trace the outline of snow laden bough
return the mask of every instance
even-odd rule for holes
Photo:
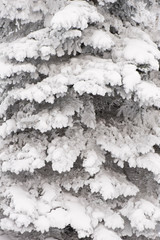
[[[31,22],[38,26],[39,21],[44,23],[28,34],[22,34],[23,31],[13,32],[14,40],[6,41],[0,44],[0,185],[1,210],[0,227],[4,232],[19,233],[24,237],[23,233],[30,233],[37,232],[44,240],[46,236],[52,237],[53,229],[59,229],[60,235],[69,225],[77,234],[77,239],[86,238],[97,240],[147,239],[159,239],[158,227],[160,220],[159,186],[160,178],[160,158],[158,150],[160,145],[160,87],[158,78],[160,53],[158,49],[158,40],[150,37],[156,33],[156,25],[152,24],[145,29],[145,24],[153,19],[153,11],[160,8],[155,1],[149,6],[139,2],[125,1],[123,7],[138,10],[124,19],[120,13],[113,15],[111,9],[115,8],[117,13],[120,1],[98,0],[94,7],[93,1],[34,1],[30,0],[22,1],[19,6],[13,1],[4,0],[0,5],[1,10],[0,17],[15,20],[21,29],[27,24]],[[147,20],[144,25],[144,19],[139,9],[145,12]],[[70,238],[61,236],[61,240]],[[111,27],[116,29],[110,32]]]

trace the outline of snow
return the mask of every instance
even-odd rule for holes
[[[12,214],[14,215],[14,212],[27,214],[29,216],[35,216],[36,202],[36,200],[30,196],[28,192],[25,191],[22,187],[16,186],[12,186],[4,192],[4,196],[9,197],[11,197],[11,203],[12,211],[14,211],[9,214],[13,215]],[[25,201],[25,206],[24,204]]]
[[[158,15],[157,13],[158,9],[154,8],[154,10],[148,9],[146,7],[147,4],[144,2],[138,2],[137,0],[136,5],[136,10],[137,8],[135,15],[132,17],[136,22],[141,24],[142,22],[145,27],[149,26],[151,30],[152,27],[152,29],[156,27],[155,24],[156,26],[157,20],[157,15]]]
[[[15,65],[10,63],[8,63],[3,59],[1,57],[0,62],[0,78],[2,79],[10,77],[14,75],[15,74],[19,74],[24,72],[29,73],[35,73],[36,71],[36,67],[33,65],[29,63],[27,64],[19,64]]]
[[[4,138],[12,132],[16,132],[19,129],[33,128],[39,130],[43,133],[54,128],[61,128],[73,125],[73,121],[72,116],[76,113],[74,112],[79,112],[82,105],[81,101],[74,99],[70,99],[70,102],[67,98],[65,99],[64,97],[63,101],[61,98],[58,108],[57,106],[53,107],[53,109],[49,110],[45,109],[36,114],[30,113],[29,115],[29,110],[27,114],[26,114],[21,111],[20,111],[14,116],[10,119],[3,123],[0,127],[0,135]],[[68,105],[67,105],[63,103],[68,102]]]
[[[46,16],[48,11],[51,14],[55,13],[57,11],[66,4],[66,0],[61,1],[59,0],[55,0],[54,5],[53,3],[49,1],[45,2],[43,0],[35,1],[26,0],[22,0],[18,2],[15,0],[9,1],[11,0],[5,0],[2,2],[0,2],[0,8],[2,11],[0,14],[1,19],[5,18],[7,19],[11,19],[11,21],[18,20],[19,20],[23,23],[21,24],[26,24],[31,22],[36,23],[34,22],[41,21],[44,17],[45,14]]]
[[[0,232],[0,240],[14,240],[16,239],[12,236],[8,235],[2,233],[2,235]]]
[[[20,149],[20,147],[18,150],[16,149],[11,145],[0,153],[1,160],[2,158],[3,160],[2,166],[2,170],[3,172],[7,171],[14,172],[17,174],[22,171],[28,171],[33,172],[35,168],[42,168],[45,164],[44,160],[45,156],[44,152],[42,152],[43,147],[42,146],[42,145],[37,142],[36,141],[37,147],[33,142],[32,145],[28,143]]]
[[[68,171],[72,168],[74,163],[77,159],[77,158],[80,154],[80,153],[84,148],[84,139],[81,134],[82,133],[77,133],[79,137],[79,139],[78,140],[76,134],[74,138],[72,135],[72,139],[65,137],[67,136],[62,137],[58,137],[53,140],[52,141],[49,145],[48,148],[48,155],[46,159],[47,162],[51,161],[52,163],[52,167],[54,171],[63,172]]]
[[[117,85],[121,85],[121,78],[120,74],[116,71],[114,69],[114,63],[112,68],[111,64],[113,64],[110,62],[109,61],[107,66],[107,61],[104,60],[104,65],[106,62],[106,64],[103,70],[100,68],[103,67],[99,64],[98,63],[96,68],[96,62],[94,67],[94,65],[86,62],[86,64],[85,68],[90,67],[87,65],[91,65],[90,68],[92,65],[92,68],[86,69],[83,70],[83,73],[79,74],[77,81],[74,85],[74,89],[80,94],[82,95],[84,92],[91,93],[94,95],[98,94],[103,96],[107,93],[109,93],[109,95],[112,91],[112,89],[106,85],[110,85],[112,86]],[[103,65],[103,60],[102,63]]]
[[[9,120],[3,123],[0,127],[0,135],[3,139],[4,138],[11,133],[11,132],[16,130],[16,123],[14,119],[9,119]]]
[[[17,40],[9,45],[6,44],[6,46],[0,46],[0,50],[5,56],[7,55],[9,59],[15,59],[20,62],[23,62],[25,58],[30,58],[35,57],[33,58],[38,58],[38,42],[32,39],[28,39],[24,38],[20,40]]]
[[[95,84],[100,85],[110,84],[112,86],[116,85],[120,85],[121,83],[121,78],[119,74],[117,72],[113,71],[106,70],[102,71],[101,69],[96,68],[94,69],[89,69],[85,71],[81,74],[79,76],[79,81],[85,81],[85,82],[89,81],[93,84],[95,81]]]
[[[138,188],[131,183],[126,180],[123,176],[117,174],[117,175],[113,172],[112,172],[101,170],[100,172],[96,174],[94,178],[86,181],[86,184],[90,184],[89,185],[92,193],[96,192],[94,193],[100,192],[104,199],[104,200],[116,198],[121,195],[128,196],[132,196],[136,195],[139,190],[138,189]]]
[[[35,223],[34,223],[37,230],[37,231],[41,231],[43,234],[45,231],[49,231],[49,229],[51,225],[48,218],[43,215],[41,216],[36,220],[35,219]]]
[[[110,60],[96,58],[96,57],[87,56],[86,58],[73,58],[69,64],[60,64],[58,67],[54,64],[46,68],[44,65],[40,68],[40,72],[45,73],[50,71],[50,76],[41,81],[36,84],[26,84],[25,88],[14,89],[8,92],[8,94],[0,106],[0,116],[4,115],[8,107],[18,100],[22,100],[35,101],[39,103],[45,101],[53,104],[56,97],[64,96],[67,92],[70,85],[73,85],[75,91],[82,95],[84,93],[91,93],[95,95],[98,94],[104,96],[107,92],[109,95],[113,92],[111,87],[118,86],[122,86],[120,68]],[[94,121],[92,125],[95,126]],[[81,68],[79,67],[81,64]]]
[[[114,232],[106,228],[101,224],[95,229],[95,231],[93,235],[93,240],[107,240],[105,239],[110,240],[121,240],[121,238]]]
[[[82,152],[83,162],[83,166],[85,169],[91,176],[99,172],[100,168],[105,161],[104,153],[96,144],[93,140],[89,139],[88,138],[86,149]]]
[[[76,90],[81,96],[84,93],[89,93],[87,94],[92,93],[94,95],[99,95],[104,96],[107,92],[109,96],[110,94],[111,96],[112,90],[112,89],[108,87],[102,87],[102,86],[91,81],[84,81],[82,80],[80,81],[74,85],[75,92]]]
[[[70,222],[69,218],[68,213],[65,209],[60,208],[56,208],[56,209],[51,211],[47,216],[47,218],[49,221],[50,226],[61,229],[65,228],[69,223]]]
[[[115,0],[98,0],[99,5],[103,6],[108,3],[113,3],[117,1]]]
[[[139,168],[143,168],[147,169],[152,172],[156,175],[156,174],[160,174],[160,158],[159,154],[151,152],[150,152],[146,154],[144,154],[144,155],[137,158],[136,161],[137,165]]]
[[[96,48],[102,50],[100,51],[111,50],[114,45],[114,43],[110,35],[106,32],[102,30],[93,29],[89,28],[84,31],[84,35],[82,41],[83,42],[85,46],[90,46],[96,49]]]
[[[122,76],[123,76],[122,80],[126,93],[133,92],[136,88],[137,84],[141,82],[141,78],[139,73],[136,70],[136,66],[134,65],[128,64],[124,66],[122,70]]]
[[[75,90],[82,94],[87,91],[90,93],[91,92],[94,94],[98,93],[103,95],[107,92],[112,92],[111,88],[110,88],[105,85],[109,84],[112,86],[121,84],[121,79],[120,75],[116,70],[116,65],[109,61],[102,60],[99,65],[96,61],[96,58],[93,58],[94,64],[91,57],[90,61],[86,59],[86,65],[84,65],[84,69],[82,69],[83,73],[79,74],[72,70],[77,68],[77,63],[74,59],[73,64],[73,69],[71,67],[70,71],[73,71],[66,74],[64,65],[63,74],[58,74],[52,77],[51,76],[36,84],[28,84],[25,88],[21,88],[17,90],[11,90],[6,98],[3,102],[1,106],[1,114],[4,114],[5,111],[10,104],[17,100],[22,100],[26,99],[30,101],[36,100],[40,104],[43,100],[53,103],[54,101],[55,95],[58,96],[67,93],[67,85],[72,85],[74,80],[74,86]],[[89,70],[85,70],[86,66],[93,67]],[[105,70],[102,70],[103,65],[105,66]],[[91,86],[87,88],[86,85]],[[96,69],[96,64],[98,65]]]
[[[125,59],[134,63],[139,64],[148,64],[154,70],[158,70],[159,66],[157,59],[160,59],[160,52],[155,45],[148,44],[148,43],[142,40],[138,39],[125,39],[124,42],[125,47],[123,51],[123,55]]]
[[[100,166],[101,166],[104,161],[105,163],[105,161],[104,157],[98,155],[96,151],[92,150],[88,151],[87,151],[85,155],[84,161],[83,162],[83,166],[87,172],[88,172],[92,175],[96,173],[100,170]]]
[[[114,211],[109,208],[102,206],[100,206],[93,209],[92,210],[92,225],[95,227],[97,227],[98,223],[104,221],[104,226],[106,227],[114,230],[118,228],[121,229],[125,228],[124,227],[124,221],[120,214]]]
[[[58,197],[58,196],[60,192],[60,188],[54,183],[49,183],[51,184],[45,183],[43,184],[42,185],[43,193],[41,197],[41,200],[45,202],[45,203],[49,203],[49,204]]]
[[[126,19],[129,10],[130,17],[138,22],[139,26],[132,27],[133,22],[124,20],[122,15],[118,20],[118,14],[124,13],[120,10],[110,14],[113,8],[118,6],[116,0],[97,0],[95,6],[93,1],[41,0],[36,1],[28,0],[14,1],[4,0],[0,4],[2,23],[2,42],[4,37],[4,43],[0,43],[0,102],[0,116],[1,120],[0,129],[0,192],[1,206],[0,227],[6,231],[11,230],[18,233],[38,231],[45,238],[45,232],[50,232],[50,228],[57,228],[61,232],[67,226],[71,226],[77,233],[79,238],[93,238],[93,240],[119,240],[124,237],[132,237],[139,238],[140,234],[150,240],[149,233],[156,239],[156,231],[160,216],[159,199],[154,199],[154,195],[150,195],[152,183],[148,182],[142,183],[143,179],[132,179],[133,172],[137,170],[132,168],[146,169],[158,178],[160,174],[160,156],[155,151],[155,145],[160,146],[160,95],[158,77],[160,53],[157,47],[158,43],[154,43],[147,32],[152,36],[157,34],[153,28],[154,35],[150,31],[156,19],[157,9],[154,18],[152,10],[149,14],[148,6],[131,0],[123,4],[121,0]],[[121,115],[116,117],[108,112],[115,102],[117,108],[122,107]],[[142,196],[141,184],[147,184],[146,193]],[[111,26],[116,28],[119,34],[112,34],[109,30]],[[7,236],[0,235],[0,240],[8,240]],[[124,161],[128,167],[123,170],[119,168],[124,166]],[[135,184],[141,180],[139,189]],[[134,5],[137,10],[133,18]],[[33,31],[24,38],[28,31]],[[28,27],[22,24],[29,22]],[[42,29],[34,31],[37,27]],[[146,176],[146,181],[151,180]],[[150,22],[152,26],[146,26]],[[23,26],[27,31],[23,32]],[[30,23],[35,20],[35,24]],[[10,32],[15,27],[14,31]]]
[[[160,88],[158,87],[152,82],[141,81],[136,87],[135,98],[135,100],[139,100],[141,105],[151,106],[153,105],[157,107],[160,107]]]
[[[101,133],[98,133],[97,140],[97,144],[100,145],[103,150],[110,152],[115,161],[119,166],[123,167],[124,161],[128,162],[130,167],[136,167],[145,168],[151,171],[155,174],[159,174],[159,168],[158,166],[159,158],[158,154],[154,153],[153,145],[159,144],[159,123],[160,119],[159,112],[155,110],[156,111],[143,111],[145,121],[135,126],[134,121],[127,126],[122,125],[122,129],[114,126],[106,127],[102,127],[103,125],[100,128]],[[151,132],[149,128],[153,128],[155,132]]]
[[[80,238],[84,237],[87,235],[92,233],[92,229],[90,217],[86,214],[86,210],[82,203],[76,198],[72,197],[67,198],[69,199],[66,198],[65,205],[69,212],[70,223],[73,228],[76,229]]]
[[[127,161],[130,157],[135,155],[137,152],[135,144],[131,138],[122,132],[117,128],[113,126],[109,128],[107,127],[105,127],[104,131],[106,131],[106,133],[98,136],[97,139],[97,144],[101,146],[102,148],[103,149],[109,152],[111,152],[112,156],[116,159],[120,159],[123,161]]]
[[[51,26],[54,30],[59,31],[63,29],[68,30],[72,28],[77,28],[83,30],[88,27],[89,22],[90,23],[101,22],[104,20],[103,16],[98,13],[96,8],[95,7],[88,4],[87,2],[83,1],[74,1],[70,3],[65,7],[54,15],[51,21]]]
[[[84,187],[85,183],[85,181],[91,176],[86,172],[85,172],[83,168],[81,171],[78,169],[74,170],[76,169],[71,169],[71,171],[69,172],[64,173],[62,177],[61,176],[60,185],[66,189],[68,191],[70,191],[72,188],[75,193],[76,193],[80,190],[79,189]]]
[[[133,202],[133,199],[131,199],[121,211],[122,215],[127,216],[130,221],[131,226],[138,230],[140,232],[144,231],[146,229],[155,229],[156,225],[156,221],[160,218],[160,210],[155,204],[144,199],[140,199],[139,201]]]
[[[73,39],[79,37],[80,37],[80,31],[76,30],[72,30],[70,34],[64,33],[65,34],[53,33],[53,32],[50,28],[46,27],[29,34],[26,37],[20,38],[16,40],[9,44],[8,43],[4,43],[0,44],[0,54],[4,57],[11,59],[15,59],[16,61],[21,62],[25,61],[25,59],[36,59],[39,57],[43,60],[49,60],[51,56],[55,55],[59,56],[63,56],[67,50],[70,53],[79,51],[78,45],[74,44],[74,43]],[[65,43],[68,41],[68,44]]]

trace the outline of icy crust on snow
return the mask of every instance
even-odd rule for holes
[[[136,186],[126,180],[123,176],[116,174],[113,172],[103,170],[96,174],[94,178],[87,181],[87,182],[89,185],[92,193],[96,192],[94,193],[100,192],[104,199],[104,200],[116,198],[122,195],[125,197],[129,196],[133,196],[137,194],[139,190],[138,189]]]
[[[160,218],[160,211],[159,207],[157,207],[155,203],[144,199],[142,199],[135,201],[134,199],[130,199],[124,208],[121,208],[123,209],[119,211],[123,214],[122,215],[128,218],[132,227],[134,232],[136,232],[140,233],[148,229],[152,230],[156,228],[156,225]]]
[[[147,169],[155,174],[155,175],[160,174],[160,170],[159,163],[160,159],[159,154],[155,153],[154,145],[160,145],[160,141],[159,139],[160,133],[159,129],[160,123],[160,116],[158,110],[149,110],[143,113],[143,120],[139,119],[138,125],[135,121],[128,123],[128,125],[123,124],[118,126],[118,125],[108,127],[103,124],[97,128],[97,132],[95,133],[97,137],[96,141],[98,145],[100,145],[103,150],[110,152],[115,161],[119,166],[123,167],[125,161],[127,161],[130,167],[136,167],[143,168]],[[150,130],[152,127],[152,131]]]
[[[54,30],[59,31],[63,29],[68,30],[72,28],[77,28],[83,30],[88,27],[88,25],[89,23],[102,22],[104,21],[104,17],[99,13],[97,11],[96,7],[93,6],[84,1],[74,1],[70,3],[65,7],[65,8],[56,13],[53,17],[51,21],[51,25]]]
[[[53,227],[61,229],[68,225],[70,225],[77,231],[79,238],[88,237],[96,232],[96,229],[99,223],[103,220],[104,222],[104,228],[110,228],[110,233],[112,228],[114,230],[118,228],[123,230],[124,226],[124,220],[117,211],[113,211],[109,206],[105,207],[91,201],[89,204],[88,199],[81,197],[75,197],[68,193],[62,192],[58,184],[54,182],[52,177],[52,180],[45,180],[39,179],[40,183],[32,185],[32,180],[27,182],[23,184],[12,183],[12,185],[7,184],[6,189],[1,194],[9,200],[7,202],[3,201],[2,204],[2,209],[3,207],[5,217],[1,219],[0,224],[1,228],[5,230],[10,229],[14,229],[14,231],[20,231],[22,234],[26,229],[40,231],[43,233],[44,231],[48,231],[50,227]],[[38,192],[40,188],[40,193]],[[50,181],[50,183],[46,182]]]

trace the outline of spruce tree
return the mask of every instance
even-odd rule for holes
[[[159,65],[160,53],[160,2],[156,0],[98,0],[94,1],[80,0],[0,0],[0,9],[0,130],[0,226],[2,238],[5,235],[18,239],[38,239],[59,240],[78,239],[111,240],[159,239],[160,235],[160,97],[160,69]]]

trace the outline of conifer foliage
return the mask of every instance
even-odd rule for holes
[[[160,2],[156,0],[99,0],[95,1],[79,0],[0,0],[0,7],[0,107],[0,223],[1,235],[6,234],[17,239],[38,239],[59,240],[78,239],[111,240],[159,239],[160,235],[160,107],[160,69],[159,65],[160,57]]]

